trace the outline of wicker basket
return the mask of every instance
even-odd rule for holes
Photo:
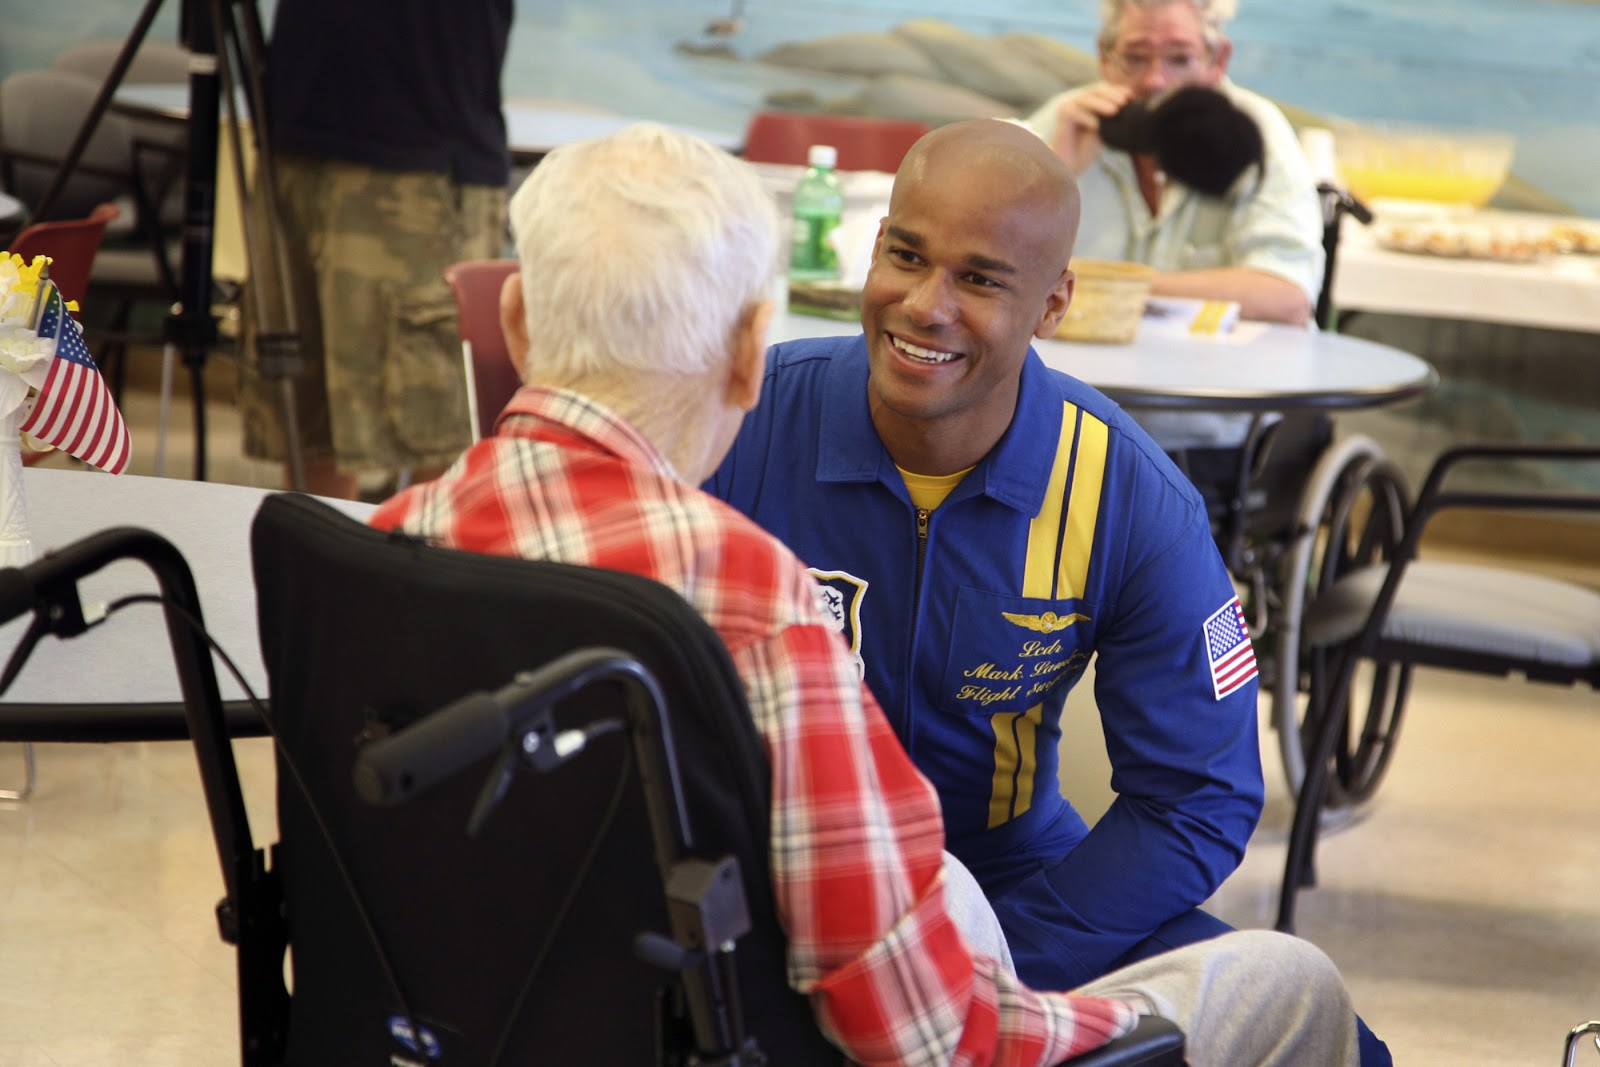
[[[1055,334],[1059,338],[1072,341],[1102,343],[1131,343],[1135,338],[1154,274],[1153,268],[1137,263],[1086,259],[1073,259],[1070,264],[1076,278],[1073,299]]]

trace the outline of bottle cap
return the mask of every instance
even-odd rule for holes
[[[837,152],[834,146],[823,144],[816,144],[809,147],[808,156],[808,165],[815,167],[834,168],[837,163]]]

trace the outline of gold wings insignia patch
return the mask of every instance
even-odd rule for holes
[[[1006,612],[1001,613],[1006,620],[1020,627],[1043,633],[1049,633],[1066,628],[1080,621],[1091,621],[1089,616],[1076,612],[1063,616],[1048,611],[1042,614],[1026,614]]]

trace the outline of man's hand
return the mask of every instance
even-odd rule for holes
[[[1132,99],[1132,93],[1128,88],[1105,82],[1095,82],[1064,95],[1057,104],[1055,129],[1051,141],[1052,147],[1065,162],[1075,177],[1082,174],[1098,156],[1103,146],[1098,132],[1101,119],[1114,115]]]

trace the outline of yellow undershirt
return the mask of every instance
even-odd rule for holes
[[[905,482],[912,502],[917,508],[929,511],[935,510],[973,467],[967,468],[949,475],[939,476],[916,474],[897,467]]]

